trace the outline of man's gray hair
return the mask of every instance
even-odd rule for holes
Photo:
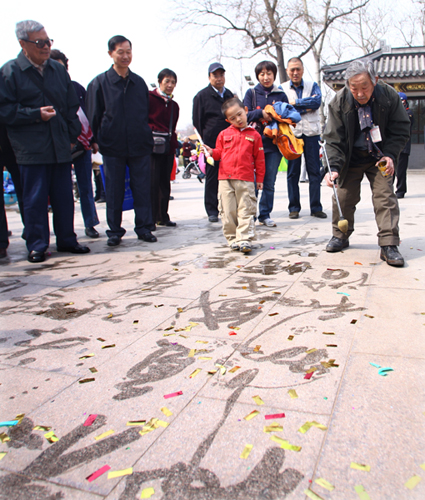
[[[373,61],[369,59],[370,60],[356,60],[351,62],[347,68],[345,72],[345,80],[346,86],[348,86],[349,80],[353,77],[362,74],[367,73],[375,86],[376,81],[376,74]]]
[[[41,23],[31,20],[26,20],[17,23],[15,32],[18,40],[29,40],[28,34],[30,33],[37,32],[45,28]]]

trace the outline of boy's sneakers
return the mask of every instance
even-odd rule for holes
[[[268,227],[276,227],[276,223],[271,219],[269,218],[267,218],[263,220],[258,221],[262,224]]]
[[[236,242],[234,242],[230,245],[230,249],[233,251],[239,251],[240,249],[240,247],[238,243]]]
[[[239,247],[240,251],[244,253],[248,253],[252,251],[252,248],[250,243],[248,242],[241,242]]]

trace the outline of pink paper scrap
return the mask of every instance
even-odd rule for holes
[[[269,420],[270,419],[284,418],[285,416],[285,414],[284,413],[281,413],[277,414],[273,414],[265,415],[265,419]]]
[[[86,478],[90,483],[106,472],[112,468],[108,465],[105,465],[90,475]]]
[[[91,426],[97,417],[97,414],[90,414],[89,416],[84,423],[83,426]]]
[[[311,379],[312,375],[313,377],[313,372],[309,372],[311,373],[307,373],[304,377],[304,379],[308,379],[307,380]]]
[[[173,393],[162,396],[166,399],[178,396],[183,394],[182,390],[177,392]]]

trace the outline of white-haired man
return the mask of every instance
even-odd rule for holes
[[[380,258],[392,266],[400,267],[404,265],[404,260],[398,250],[399,242],[399,208],[397,199],[394,193],[392,179],[399,156],[410,136],[410,122],[397,92],[391,87],[378,79],[375,73],[373,62],[358,60],[352,62],[347,68],[345,77],[346,86],[336,94],[329,105],[328,119],[324,135],[328,155],[332,173],[325,176],[327,185],[332,187],[332,182],[338,179],[337,192],[343,215],[348,220],[348,231],[345,235],[338,227],[339,217],[335,198],[333,198],[333,235],[325,250],[329,252],[338,252],[349,246],[349,238],[354,230],[354,215],[357,204],[360,200],[360,187],[364,174],[368,178],[371,188],[375,217],[378,228],[378,243],[381,248]],[[386,169],[382,173],[378,168],[379,162],[386,162]]]

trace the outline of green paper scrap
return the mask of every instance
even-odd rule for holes
[[[324,488],[330,491],[333,491],[335,488],[331,483],[327,481],[323,478],[319,478],[315,480],[315,483]]]
[[[372,366],[377,368],[381,368],[381,366],[375,363],[371,362],[370,361],[370,365],[372,365]]]
[[[155,491],[154,488],[150,487],[142,490],[141,497],[139,498],[144,499],[145,499],[149,498],[154,495]]]
[[[380,369],[379,368],[378,374],[382,376],[387,376],[388,372],[393,371],[395,370],[389,367],[385,367]]]
[[[412,477],[405,483],[405,485],[404,486],[409,489],[411,490],[417,486],[422,479],[420,476],[416,475]]]
[[[370,497],[362,485],[356,485],[354,488],[361,500],[371,500]]]
[[[311,490],[310,489],[306,489],[305,491],[304,489],[304,494],[308,497],[313,500],[322,500],[324,499],[317,494]]]
[[[370,472],[369,471],[371,470],[371,466],[369,465],[356,463],[352,461],[350,467],[353,469],[364,471]]]

